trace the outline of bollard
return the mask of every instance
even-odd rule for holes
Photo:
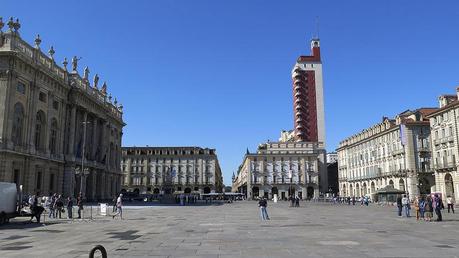
[[[92,220],[92,205],[91,203],[90,214],[90,220]]]
[[[105,248],[101,245],[98,245],[96,246],[92,249],[91,250],[89,254],[89,258],[94,258],[94,253],[95,255],[96,251],[99,251],[101,253],[103,258],[107,258],[107,252]]]

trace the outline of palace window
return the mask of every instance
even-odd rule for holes
[[[46,94],[42,92],[40,92],[39,95],[39,100],[42,102],[46,103],[47,101]]]
[[[57,134],[58,130],[57,121],[54,117],[51,124],[50,136],[49,147],[51,154],[56,154],[57,150]]]
[[[22,94],[25,94],[25,85],[23,83],[19,82],[17,85],[16,89],[17,91],[18,92]]]
[[[46,120],[45,115],[43,111],[39,111],[36,115],[35,132],[35,147],[37,150],[41,150],[43,149],[44,135],[46,124]]]
[[[12,134],[12,140],[14,144],[14,145],[19,146],[17,145],[22,145],[22,135],[23,131],[24,115],[24,109],[21,103],[19,103],[19,102],[15,104],[14,109],[13,121]]]

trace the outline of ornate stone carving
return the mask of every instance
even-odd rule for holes
[[[64,70],[67,71],[67,69],[68,61],[66,57],[65,57],[63,62],[62,63],[64,67]]]
[[[88,81],[90,71],[89,70],[88,66],[86,66],[84,70],[83,79],[86,81]]]
[[[34,42],[35,42],[35,46],[38,50],[40,47],[40,45],[42,41],[39,34],[37,34],[37,35]]]
[[[81,57],[79,58],[76,57],[78,56],[74,56],[72,59],[72,71],[73,71],[77,72],[78,62],[80,59],[81,61]]]
[[[54,46],[51,46],[48,52],[49,55],[52,60],[54,61],[54,57],[53,57],[55,53],[55,51],[53,47]]]
[[[21,26],[19,22],[19,19],[16,19],[16,22],[14,22],[13,27],[16,33],[17,32],[18,32]]]
[[[10,17],[10,19],[7,24],[9,28],[9,31],[12,32],[14,28],[14,23],[15,25],[13,18],[14,17]]]
[[[105,95],[107,94],[107,86],[106,82],[104,82],[101,89],[102,94]]]
[[[93,81],[93,86],[95,89],[99,89],[97,88],[98,86],[99,77],[98,74],[95,74]]]

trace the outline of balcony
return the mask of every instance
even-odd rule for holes
[[[418,152],[430,152],[430,148],[428,147],[419,147],[418,150]]]
[[[434,166],[435,170],[441,172],[445,171],[449,171],[456,170],[457,166],[456,166],[455,162],[441,162],[443,163],[439,163]]]

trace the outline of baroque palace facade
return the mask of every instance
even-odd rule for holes
[[[108,94],[106,82],[99,90],[98,85],[99,76],[95,75],[93,83],[89,83],[89,68],[85,67],[83,78],[77,71],[79,58],[75,57],[71,60],[72,70],[67,70],[68,60],[64,60],[62,68],[54,60],[54,48],[50,48],[47,55],[42,52],[40,36],[36,37],[34,46],[29,45],[19,36],[20,22],[11,18],[7,23],[7,31],[3,32],[4,23],[0,20],[0,181],[13,182],[23,186],[24,194],[40,193],[46,195],[50,192],[62,193],[66,196],[75,196],[81,191],[85,198],[94,200],[110,198],[120,190],[122,176],[120,168],[122,128],[125,125],[122,118],[122,106]]]
[[[340,196],[370,196],[375,199],[378,190],[387,189],[395,189],[407,192],[411,196],[415,196],[420,193],[425,194],[435,190],[435,181],[433,177],[433,168],[430,144],[431,131],[427,116],[438,110],[434,108],[421,108],[413,111],[408,110],[391,119],[384,117],[382,122],[364,130],[340,142],[338,151],[338,175]]]
[[[445,201],[448,196],[454,197],[457,203],[459,199],[459,177],[458,168],[459,164],[457,158],[459,155],[459,103],[458,99],[459,95],[459,88],[458,86],[456,95],[443,95],[439,97],[439,109],[429,115],[432,137],[432,153],[434,164],[436,186],[435,191],[437,192],[441,192]]]
[[[216,153],[215,149],[202,148],[198,147],[122,147],[122,154],[121,169],[123,173],[122,187],[124,191],[153,194],[171,194],[179,192],[188,193],[197,193],[204,194],[218,192],[222,192],[223,184],[222,173]]]

